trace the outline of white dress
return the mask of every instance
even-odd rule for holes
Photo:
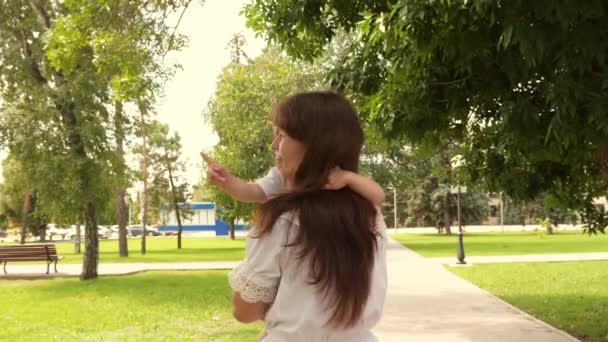
[[[293,247],[284,247],[286,243],[292,239],[299,228],[297,218],[289,213],[284,213],[274,224],[272,232],[261,238],[253,238],[248,235],[246,243],[246,259],[229,274],[229,283],[233,290],[239,293],[244,300],[251,303],[262,302],[271,304],[264,319],[265,333],[260,341],[267,342],[359,342],[378,341],[371,331],[380,319],[385,298],[387,281],[386,264],[386,227],[379,211],[376,220],[381,235],[378,240],[378,247],[372,272],[370,293],[360,321],[353,328],[338,330],[324,325],[331,317],[315,286],[308,284],[309,269],[307,263],[297,264]],[[276,179],[278,172],[274,169],[258,183],[268,195],[279,193],[281,189],[264,187],[272,182],[265,178],[272,177]],[[255,235],[255,227],[250,233]]]

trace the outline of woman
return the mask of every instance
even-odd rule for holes
[[[370,330],[378,321],[382,312],[386,288],[385,223],[375,206],[349,187],[333,191],[324,189],[331,171],[336,167],[357,173],[363,135],[355,110],[344,97],[330,92],[299,93],[284,100],[273,110],[273,120],[277,130],[272,146],[285,191],[261,205],[256,214],[256,224],[247,238],[246,259],[228,276],[233,292],[233,313],[237,320],[245,323],[264,319],[265,329],[260,338],[263,342],[286,341],[377,341]]]

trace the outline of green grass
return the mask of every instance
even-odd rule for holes
[[[448,268],[453,272],[487,290],[515,306],[556,327],[566,331],[584,341],[593,342],[608,341],[608,261],[594,262],[526,263],[510,264],[480,264],[464,268]]]
[[[177,250],[177,237],[147,237],[146,242],[146,255],[140,254],[141,238],[132,238],[128,240],[129,258],[121,258],[118,254],[118,240],[100,240],[100,263],[151,262],[178,262],[203,261],[242,260],[244,256],[245,239],[231,240],[227,238],[182,238],[182,249]],[[74,241],[51,241],[57,245],[58,254],[66,257],[59,263],[82,263],[83,254],[74,254]],[[81,246],[81,251],[84,252],[84,242]]]
[[[553,235],[539,235],[535,232],[509,232],[499,233],[464,233],[464,245],[466,255],[473,256],[504,255],[538,254],[549,253],[574,253],[597,252],[608,252],[608,235],[601,234],[589,236],[578,232],[559,232]],[[434,234],[396,234],[391,237],[409,248],[426,257],[447,257],[456,255],[457,234],[451,236]]]
[[[253,341],[262,327],[261,323],[246,326],[237,322],[231,316],[231,293],[227,283],[227,271],[173,271],[169,272],[151,272],[128,276],[104,277],[84,282],[74,278],[30,281],[14,281],[0,280],[0,302],[2,306],[0,317],[0,340],[5,341],[220,341]]]

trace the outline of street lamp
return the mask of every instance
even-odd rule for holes
[[[397,204],[396,189],[391,183],[388,187],[388,188],[393,190],[393,203],[394,221],[394,228],[396,231],[397,227]]]
[[[466,188],[458,185],[455,187],[451,187],[450,192],[452,194],[456,193],[457,197],[457,215],[459,231],[458,232],[457,258],[457,264],[466,264],[465,259],[465,254],[463,242],[463,235],[461,219],[461,215],[460,194],[462,193],[466,193]]]

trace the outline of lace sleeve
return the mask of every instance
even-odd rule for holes
[[[234,269],[229,275],[229,284],[234,291],[238,292],[243,300],[249,303],[273,303],[278,285],[276,280],[262,275],[255,272],[251,264],[245,259],[241,264]]]
[[[251,303],[272,303],[274,301],[282,274],[281,267],[282,252],[286,243],[286,232],[288,227],[284,226],[291,223],[280,217],[275,223],[272,231],[261,237],[255,237],[256,235],[248,235],[246,243],[246,255],[245,260],[230,273],[228,279],[231,287],[233,291],[238,292],[244,301]]]

